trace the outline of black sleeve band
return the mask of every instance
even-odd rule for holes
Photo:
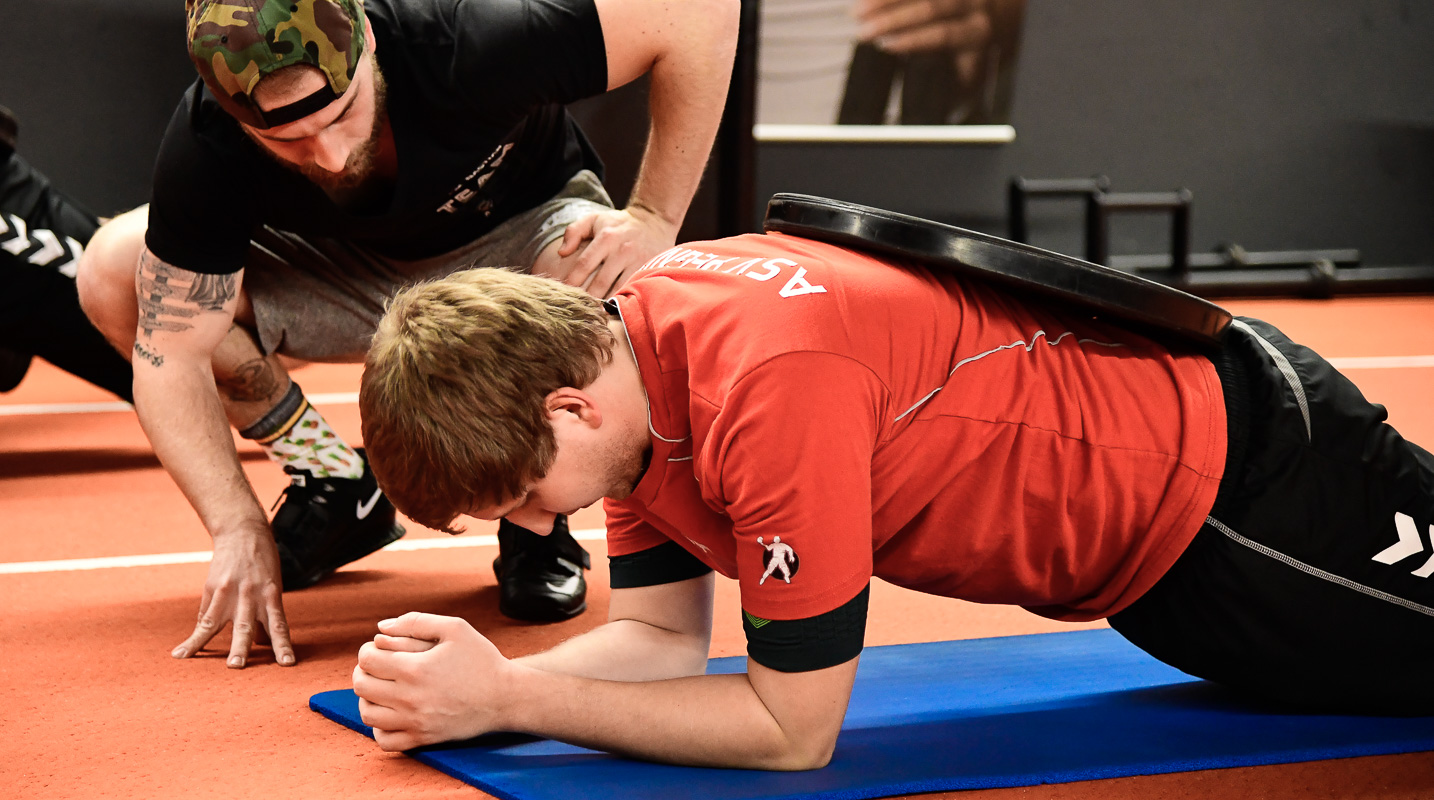
[[[675,542],[669,541],[660,545],[631,554],[609,557],[610,569],[610,585],[611,589],[634,588],[673,583],[701,576],[713,570]]]
[[[286,393],[274,407],[258,421],[238,432],[241,438],[252,440],[266,440],[288,431],[287,425],[292,425],[305,405],[306,399],[299,385],[291,379],[290,386]]]
[[[859,655],[863,647],[869,599],[869,585],[849,601],[834,610],[814,617],[797,620],[767,620],[756,617],[743,610],[743,626],[748,642],[748,655],[759,664],[774,670],[787,673],[819,670],[844,663]]]

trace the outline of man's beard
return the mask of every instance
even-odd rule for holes
[[[279,159],[281,163],[300,174],[323,189],[343,191],[352,190],[363,186],[373,175],[375,167],[374,161],[377,154],[383,129],[387,121],[386,94],[386,84],[376,59],[372,66],[374,100],[374,118],[372,130],[366,140],[351,152],[341,172],[331,172],[312,163],[298,165]]]

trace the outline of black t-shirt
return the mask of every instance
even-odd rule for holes
[[[387,210],[372,214],[353,214],[334,203],[321,189],[274,160],[249,139],[197,78],[181,101],[166,132],[157,160],[146,244],[161,260],[193,272],[223,274],[241,269],[252,232],[262,224],[296,233],[353,240],[391,258],[409,260],[436,256],[471,242],[508,218],[553,197],[573,174],[586,167],[602,174],[599,158],[561,104],[604,92],[607,83],[606,50],[593,0],[366,0],[366,12],[377,43],[376,57],[388,85],[387,102],[398,158],[398,176]]]

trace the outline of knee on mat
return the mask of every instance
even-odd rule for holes
[[[133,336],[137,318],[135,294],[135,276],[147,226],[147,206],[142,206],[114,218],[99,228],[85,248],[78,265],[76,283],[81,307],[94,325],[113,341],[126,340]]]

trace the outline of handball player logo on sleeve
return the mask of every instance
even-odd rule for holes
[[[775,575],[780,577],[789,585],[793,576],[797,573],[799,566],[799,559],[793,548],[787,544],[783,543],[780,536],[774,536],[770,545],[764,542],[763,537],[758,536],[757,542],[765,548],[762,556],[764,568],[764,572],[759,581],[759,585],[764,584],[767,579]]]

